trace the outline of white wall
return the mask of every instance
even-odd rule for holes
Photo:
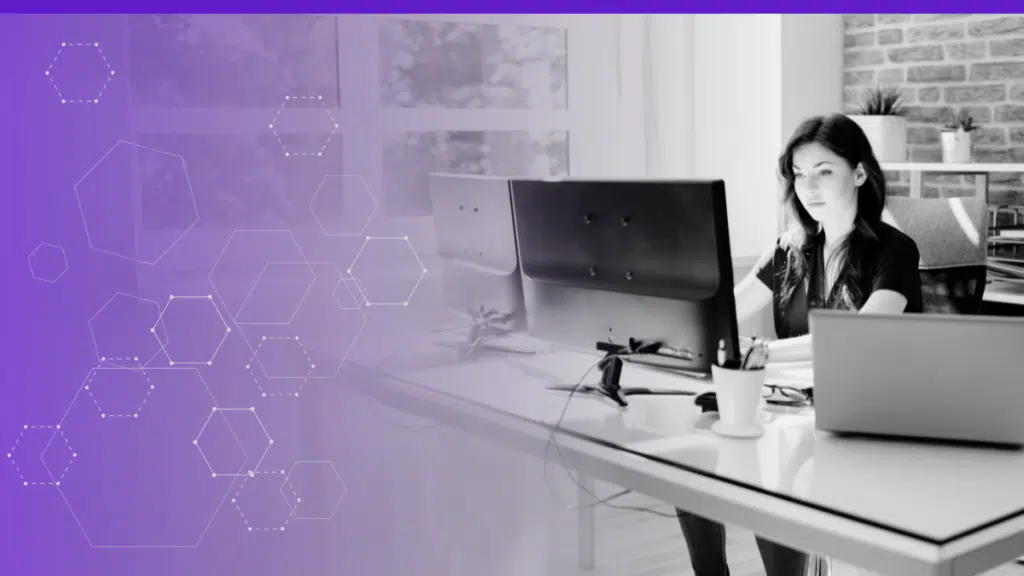
[[[645,99],[647,129],[648,171],[650,176],[720,178],[726,182],[732,249],[735,258],[753,257],[762,253],[779,232],[777,159],[782,147],[799,121],[809,115],[842,111],[842,19],[840,15],[701,15],[649,15],[647,29]]]
[[[843,61],[844,31],[842,15],[826,14],[822,15],[786,15],[782,16],[781,105],[781,135],[784,143],[803,119],[815,115],[824,115],[843,111]]]
[[[781,106],[781,15],[696,15],[694,30],[694,70],[695,136],[696,146],[695,177],[720,178],[726,181],[732,250],[735,257],[762,253],[777,235],[776,208],[776,165],[781,121],[779,113]]]

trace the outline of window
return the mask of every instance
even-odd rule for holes
[[[196,15],[126,16],[127,55],[146,55],[128,63],[132,97],[132,123],[136,143],[184,157],[200,217],[189,244],[209,250],[234,229],[292,229],[297,236],[321,232],[307,205],[324,174],[358,173],[376,195],[382,215],[414,218],[430,215],[424,177],[432,170],[517,176],[612,175],[623,172],[620,163],[618,59],[617,16],[556,16]],[[179,234],[187,215],[143,194],[138,208],[142,242],[166,242],[167,236]]]

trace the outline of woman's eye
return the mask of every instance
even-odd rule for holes
[[[802,174],[795,174],[795,178],[797,179],[801,179],[805,176]]]
[[[823,170],[819,173],[823,176],[827,176],[832,174],[832,171],[827,169]]]

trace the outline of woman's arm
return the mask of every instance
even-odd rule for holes
[[[811,334],[773,341],[768,344],[770,362],[791,362],[812,361]],[[898,292],[885,289],[881,289],[873,292],[858,313],[883,314],[902,314],[907,306],[907,298]]]
[[[734,288],[735,305],[738,325],[743,324],[766,307],[771,304],[773,297],[772,290],[763,283],[758,277],[758,268],[756,268],[745,276]]]

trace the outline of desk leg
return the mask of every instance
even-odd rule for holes
[[[581,570],[594,570],[596,566],[596,512],[593,499],[590,495],[594,493],[594,480],[581,474],[577,478],[579,486],[577,490],[578,498],[578,565]]]

